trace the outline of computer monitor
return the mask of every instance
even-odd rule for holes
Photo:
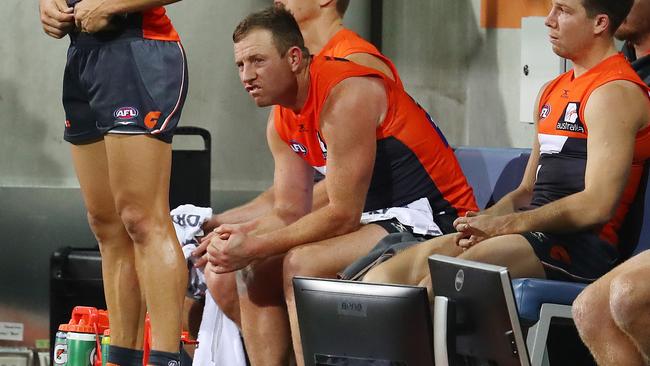
[[[335,280],[295,277],[293,281],[304,358],[306,366],[343,365],[427,366],[433,366],[433,351],[432,328],[429,304],[425,288]]]
[[[497,366],[530,366],[529,358],[520,325],[509,274],[507,268],[438,255],[432,255],[429,260],[433,291],[435,297],[434,322],[434,336],[436,348],[436,365],[443,366],[448,359],[450,365],[467,364]]]

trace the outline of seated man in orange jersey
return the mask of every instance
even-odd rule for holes
[[[451,148],[429,116],[406,94],[401,86],[379,71],[344,60],[327,57],[310,57],[297,24],[290,12],[278,7],[273,7],[258,13],[251,14],[238,25],[233,35],[236,62],[243,85],[258,106],[277,105],[267,127],[267,139],[275,161],[274,185],[275,203],[272,211],[254,221],[238,225],[220,225],[208,248],[209,260],[214,271],[224,273],[241,269],[242,285],[240,296],[243,334],[252,365],[284,365],[288,360],[292,335],[298,363],[302,362],[291,280],[295,275],[332,277],[359,256],[363,255],[382,237],[405,228],[424,235],[440,235],[454,230],[452,224],[455,218],[476,207],[472,194]],[[313,169],[328,175],[324,182],[328,202],[320,207],[312,208]]]
[[[344,58],[359,64],[370,67],[382,72],[401,85],[401,81],[393,63],[379,52],[376,47],[353,32],[343,26],[343,17],[349,5],[349,0],[332,0],[323,2],[318,0],[275,0],[275,6],[282,6],[291,11],[299,25],[305,41],[305,45],[312,54]],[[270,188],[251,201],[245,204],[215,215],[204,225],[204,231],[209,232],[222,224],[233,224],[249,221],[269,212],[273,208],[274,200],[274,188]],[[234,273],[216,274],[208,263],[205,271],[207,284],[214,299],[227,316],[240,325],[239,303],[236,294]],[[327,202],[324,182],[315,185],[314,207],[320,207]],[[208,260],[204,255],[211,236],[209,233],[193,255],[205,257],[197,260],[197,266],[204,266]],[[322,174],[316,173],[316,178],[322,179]]]
[[[574,319],[582,338],[591,351],[599,365],[646,365],[650,363],[650,284],[650,251],[645,251],[628,260],[585,289],[573,304]],[[616,33],[616,37],[626,41],[624,52],[634,69],[645,82],[650,85],[650,9],[650,0],[635,0],[632,9],[626,19]]]
[[[639,185],[644,162],[650,155],[650,103],[646,86],[614,46],[613,35],[629,11],[633,0],[554,0],[546,21],[553,50],[557,55],[572,60],[574,68],[544,86],[538,97],[536,114],[537,134],[521,185],[490,208],[480,213],[471,212],[453,223],[459,233],[436,238],[401,253],[369,272],[364,280],[371,282],[381,282],[431,285],[426,258],[432,254],[454,252],[457,257],[509,267],[512,277],[533,277],[591,281],[608,272],[618,261],[617,232]]]

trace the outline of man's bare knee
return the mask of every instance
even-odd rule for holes
[[[598,319],[608,315],[608,308],[602,305],[607,304],[606,294],[599,293],[599,287],[588,287],[577,297],[572,306],[572,313],[574,321],[583,339],[588,342],[596,336],[600,330],[601,325]]]
[[[649,294],[644,290],[644,286],[639,286],[638,277],[627,273],[622,273],[614,278],[610,286],[610,294],[609,303],[613,319],[622,330],[629,331],[634,324],[647,312],[650,301],[648,298]]]
[[[127,205],[119,209],[119,215],[124,226],[129,236],[133,239],[134,243],[141,244],[146,243],[152,231],[157,230],[161,230],[160,226],[156,226],[154,223],[154,218],[143,208],[138,205]]]
[[[89,210],[87,214],[87,218],[89,225],[97,240],[101,244],[108,242],[110,238],[114,237],[116,232],[123,229],[122,221],[115,211],[98,211],[92,212]]]
[[[215,302],[224,313],[228,317],[233,320],[239,319],[239,301],[236,282],[236,274],[234,273],[217,274],[209,270],[205,272],[206,282],[211,295]]]
[[[248,266],[236,272],[236,285],[239,296],[247,296],[251,302],[260,306],[275,305],[280,303],[284,303],[284,297],[282,283],[282,262],[283,258],[278,256],[266,259]]]
[[[290,250],[285,256],[283,263],[283,275],[285,283],[292,280],[293,276],[310,276],[314,275],[313,267],[309,257],[309,251],[301,247],[297,247]]]

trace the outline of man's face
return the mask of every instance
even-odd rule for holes
[[[246,90],[258,106],[262,107],[277,104],[288,96],[286,95],[295,83],[296,78],[289,63],[287,55],[281,56],[275,46],[270,31],[262,29],[255,29],[239,42],[234,44],[235,63],[238,68],[239,76]]]
[[[593,33],[594,19],[588,17],[585,9],[582,4],[581,0],[552,0],[552,10],[547,17],[545,23],[549,30],[549,36],[553,51],[562,58],[573,59],[580,55],[584,49],[588,47],[593,37]]]
[[[646,37],[650,37],[650,0],[635,0],[632,8],[630,12],[615,34],[616,38],[629,41],[633,43],[638,43]]]
[[[302,24],[304,22],[318,17],[320,9],[320,5],[318,0],[274,0],[274,4],[277,5],[282,4],[287,10],[291,11],[298,24]]]

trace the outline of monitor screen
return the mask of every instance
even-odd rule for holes
[[[304,358],[306,366],[337,365],[427,366],[433,366],[433,352],[432,329],[429,304],[425,287],[415,287],[365,283],[348,281],[306,278],[296,277],[293,281]]]
[[[428,258],[434,296],[446,297],[453,311],[449,312],[451,319],[447,319],[446,325],[449,333],[446,338],[448,343],[447,349],[450,357],[455,359],[449,364],[459,363],[459,358],[471,364],[497,366],[529,366],[529,360],[520,325],[510,279],[507,268],[438,255],[434,255]],[[436,318],[436,333],[441,323]],[[439,317],[437,303],[435,316]]]

